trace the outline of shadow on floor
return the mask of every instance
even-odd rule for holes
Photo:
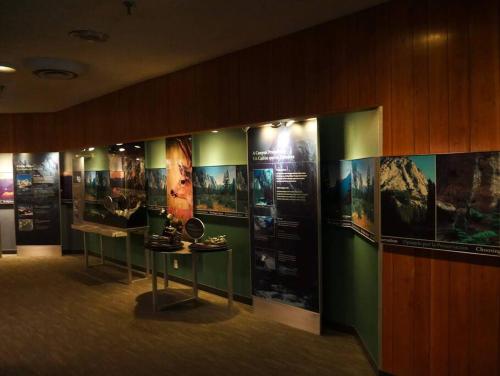
[[[147,292],[140,295],[136,298],[136,305],[134,311],[134,316],[138,319],[161,321],[169,321],[193,323],[211,323],[227,321],[233,318],[239,314],[239,308],[233,305],[230,313],[225,301],[211,301],[201,298],[196,302],[189,302],[174,306],[158,312],[153,312],[152,303],[152,292]],[[191,297],[192,289],[169,289],[168,291],[162,290],[159,291],[159,305],[161,306]]]

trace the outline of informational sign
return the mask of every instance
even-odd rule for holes
[[[42,153],[38,154],[22,153],[13,156],[15,195],[15,212],[17,245],[61,245],[60,228],[60,196],[59,153]]]
[[[389,157],[382,158],[380,172],[381,198],[382,234],[383,243],[419,248],[426,248],[450,251],[500,256],[500,152],[495,152]]]
[[[319,312],[320,290],[319,272],[318,197],[317,191],[318,186],[317,124],[316,119],[288,126],[252,128],[248,131],[248,152],[250,188],[250,217],[253,270],[253,295],[312,311]]]
[[[167,191],[167,204],[168,212],[181,220],[185,224],[187,220],[193,216],[193,195],[192,172],[192,141],[190,136],[166,138],[167,181],[166,185]]]
[[[248,190],[247,165],[231,165],[229,166],[213,166],[195,167],[193,170],[193,180],[195,207],[195,213],[200,214],[230,216],[235,217],[248,217]]]
[[[323,199],[325,209],[325,216],[328,222],[332,224],[350,228],[367,239],[376,242],[375,207],[376,165],[376,158],[365,158],[354,160],[342,160],[326,163],[323,172],[323,191],[325,195]]]

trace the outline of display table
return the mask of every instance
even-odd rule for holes
[[[136,233],[143,234],[145,239],[147,239],[149,226],[130,228],[120,228],[86,222],[81,222],[83,223],[72,224],[71,228],[80,231],[84,233],[84,250],[85,264],[86,268],[105,265],[102,241],[103,236],[114,238],[126,237],[126,267],[128,276],[127,281],[129,285],[139,279],[133,280],[132,275],[131,248],[131,234]],[[97,264],[91,265],[89,263],[89,254],[87,249],[85,233],[97,234],[99,236],[100,252],[100,256],[101,262]],[[146,279],[148,277],[150,268],[149,263],[149,253],[146,249],[144,253],[146,269],[144,275]],[[116,266],[121,267],[123,266],[109,261],[107,263]]]
[[[233,303],[233,280],[232,276],[233,272],[232,267],[232,248],[206,251],[198,250],[192,250],[188,247],[191,243],[187,242],[183,242],[183,248],[179,250],[162,250],[157,247],[150,247],[149,251],[153,254],[151,255],[152,277],[152,298],[153,310],[155,311],[166,309],[181,304],[198,300],[198,287],[197,264],[198,255],[212,253],[225,252],[227,257],[227,279],[228,309],[231,310]],[[161,307],[158,306],[158,289],[156,276],[157,274],[157,263],[156,261],[157,255],[163,255],[164,267],[163,273],[164,277],[164,288],[168,289],[168,255],[191,255],[192,263],[192,296],[185,299],[168,304]]]

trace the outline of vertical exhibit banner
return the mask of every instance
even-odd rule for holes
[[[380,171],[382,222],[382,241],[387,244],[393,244],[411,247],[500,256],[500,152],[495,152],[387,157],[382,158]]]
[[[253,295],[319,313],[320,302],[318,208],[318,175],[317,124],[315,119],[277,128],[270,127],[252,128],[248,131],[248,150],[250,193],[250,219],[253,274]]]
[[[4,154],[0,154],[0,207],[5,206],[10,206],[14,204],[14,184],[13,173],[12,154],[2,153]]]
[[[167,171],[166,188],[167,204],[168,212],[180,219],[184,223],[193,216],[193,196],[192,173],[192,140],[191,136],[183,136],[183,137],[166,138],[166,157]]]
[[[14,154],[13,162],[15,183],[15,212],[17,245],[61,245],[60,230],[60,188],[59,165],[59,153],[41,153],[37,154],[28,153]]]

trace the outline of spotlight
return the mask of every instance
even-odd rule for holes
[[[125,150],[125,148],[119,148],[120,153],[121,152],[124,152]]]
[[[139,145],[135,145],[133,146],[137,149],[141,149],[141,146]]]
[[[214,133],[218,133],[220,131],[216,130],[213,130],[210,132]]]
[[[124,144],[122,143],[117,143],[116,146],[121,146]]]
[[[95,150],[95,148],[93,147],[89,147],[88,150],[89,151],[91,152]]]

